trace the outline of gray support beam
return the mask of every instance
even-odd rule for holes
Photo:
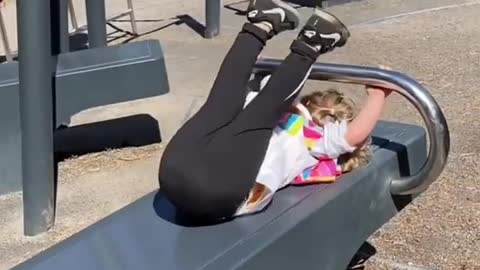
[[[0,65],[0,147],[1,151],[0,158],[0,196],[9,193],[21,190],[22,181],[21,172],[22,168],[21,163],[21,138],[20,121],[19,96],[18,73],[18,62],[8,62]]]
[[[105,1],[103,0],[86,0],[87,25],[88,31],[89,46],[90,48],[107,46],[106,19]]]
[[[69,14],[68,10],[69,6],[69,1],[67,0],[57,0],[55,1],[59,1],[59,18],[60,26],[59,24],[60,44],[60,51],[61,53],[65,53],[69,51],[70,47],[69,40]]]
[[[26,0],[17,0],[17,7],[19,59],[20,108],[23,192],[24,226],[24,233],[30,237],[46,231],[54,224],[54,164],[52,151],[53,147],[53,106],[52,75],[50,1]]]
[[[169,89],[167,73],[162,49],[158,41],[154,40],[143,41],[79,51],[62,54],[58,57],[56,76],[56,116],[57,124],[68,123],[70,116],[88,108],[165,94]]]
[[[219,35],[220,31],[221,11],[221,0],[206,0],[206,27],[204,35],[205,35],[205,38],[212,38]]]
[[[56,60],[55,99],[55,113],[56,127],[60,124],[68,124],[71,116],[83,110],[98,106],[162,95],[169,91],[169,86],[164,57],[160,44],[156,39],[143,41],[59,54]],[[1,151],[0,160],[0,195],[21,190],[21,138],[19,108],[18,62],[0,64],[0,147]]]
[[[51,27],[52,49],[52,54],[55,55],[62,53],[65,53],[69,51],[69,34],[68,11],[68,0],[50,0],[51,6]]]

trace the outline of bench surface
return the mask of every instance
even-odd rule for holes
[[[275,269],[307,269],[312,266],[321,269],[342,269],[360,246],[371,234],[392,217],[403,207],[389,192],[389,179],[417,171],[422,165],[426,157],[426,142],[424,129],[416,126],[381,121],[376,128],[373,139],[374,157],[368,166],[346,175],[333,184],[289,187],[279,192],[267,210],[259,214],[239,218],[226,223],[208,226],[189,226],[176,219],[174,207],[165,199],[161,192],[149,194],[128,206],[20,265],[14,269],[44,270],[67,269],[103,269],[161,269],[176,270],[199,269],[269,269],[273,262],[279,266]]]

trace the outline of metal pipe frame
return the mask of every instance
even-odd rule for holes
[[[428,134],[429,142],[430,146],[427,160],[422,167],[416,174],[406,177],[402,177],[398,179],[391,179],[391,193],[395,195],[409,195],[421,193],[427,189],[431,183],[437,179],[443,170],[446,164],[450,147],[450,139],[448,126],[444,115],[441,109],[435,100],[428,91],[422,85],[412,78],[399,72],[369,67],[347,65],[315,63],[309,76],[309,79],[330,81],[334,82],[377,86],[392,89],[400,94],[413,104],[420,114],[424,121]],[[272,59],[263,59],[258,61],[254,69],[254,73],[262,76],[271,73],[281,64],[282,60]]]
[[[138,35],[138,29],[137,27],[135,14],[132,0],[127,0],[127,5],[128,9],[124,12],[122,12],[126,14],[124,15],[129,15],[130,19],[131,26],[132,32],[133,34]],[[119,16],[117,17],[113,16],[115,19],[124,16]],[[111,18],[110,18],[110,20],[115,20]]]
[[[138,29],[132,0],[127,0],[127,3],[128,9],[117,14],[111,16],[106,19],[106,22],[109,22],[128,16],[130,17],[130,21],[132,32],[134,35],[138,35]],[[71,0],[67,0],[69,1],[69,10],[73,31],[72,29],[71,34],[81,32],[87,29],[88,25],[88,24],[83,25],[79,26],[75,11],[73,4]]]
[[[2,38],[2,41],[5,52],[5,54],[7,62],[12,62],[13,60],[13,56],[9,43],[8,35],[5,24],[2,12],[0,8],[0,30]]]
[[[70,19],[72,27],[75,30],[79,28],[75,10],[73,4],[71,0],[68,0],[68,8],[70,15]],[[74,31],[73,33],[75,33]]]
[[[60,2],[58,2],[59,29],[59,33],[58,34],[60,35],[59,39],[60,43],[59,45],[60,53],[65,53],[70,51],[69,32],[68,16],[68,12],[69,0],[56,0]],[[54,14],[52,14],[53,18]]]

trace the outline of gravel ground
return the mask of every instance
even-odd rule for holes
[[[477,93],[480,55],[478,17],[480,5],[463,8],[440,11],[387,22],[360,29],[355,34],[375,37],[375,42],[358,39],[348,50],[359,52],[366,47],[361,58],[368,59],[370,65],[376,62],[388,64],[397,69],[413,74],[427,86],[444,110],[449,124],[451,135],[451,152],[448,165],[442,176],[417,200],[371,238],[379,252],[378,256],[406,264],[410,262],[429,269],[480,269],[480,167],[480,146],[477,141],[480,136],[480,99]],[[386,115],[389,119],[418,122],[418,117],[404,107],[399,99],[394,99]],[[360,62],[349,57],[354,63]]]

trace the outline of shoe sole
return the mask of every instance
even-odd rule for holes
[[[341,47],[345,44],[347,39],[350,37],[350,33],[346,26],[341,22],[338,18],[331,14],[322,10],[321,10],[317,7],[315,10],[314,14],[319,17],[332,24],[336,26],[335,27],[339,28],[342,33],[342,37],[344,37],[344,42],[341,44],[339,44],[339,47]]]
[[[285,20],[288,21],[292,22],[294,28],[291,30],[298,28],[300,19],[299,20],[300,16],[298,12],[295,8],[288,4],[280,0],[253,0],[252,4],[250,5],[255,6],[258,8],[264,9],[279,8],[283,9],[285,12]]]

